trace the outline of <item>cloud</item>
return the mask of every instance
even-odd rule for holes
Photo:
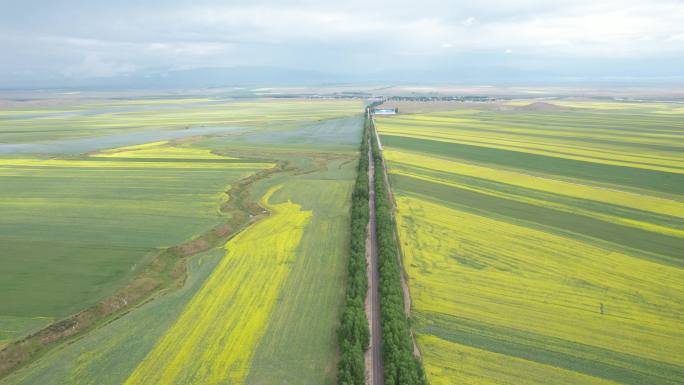
[[[473,26],[473,25],[477,24],[477,19],[473,17],[469,17],[463,21],[463,25],[467,27]]]
[[[674,60],[684,60],[684,4],[681,0],[484,0],[476,2],[414,1],[404,0],[367,2],[359,0],[337,1],[292,0],[287,2],[260,0],[196,0],[192,2],[172,0],[97,2],[83,0],[25,1],[7,5],[0,15],[0,48],[11,59],[0,62],[0,70],[8,73],[23,69],[49,69],[72,76],[107,76],[150,67],[185,68],[209,66],[265,65],[353,72],[360,72],[372,67],[379,71],[396,68],[423,70],[453,67],[459,58],[467,57],[468,62],[503,57],[512,52],[527,61],[516,63],[522,68],[533,62],[569,72],[578,67],[572,63],[619,59],[626,62],[656,58],[665,67]]]
[[[67,77],[80,77],[84,78],[101,77],[110,77],[125,73],[131,73],[137,69],[134,65],[127,63],[119,63],[102,59],[98,54],[90,53],[83,58],[82,62],[75,66],[70,66],[63,70],[63,74]]]

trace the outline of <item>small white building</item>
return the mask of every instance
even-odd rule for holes
[[[377,108],[372,112],[376,115],[396,115],[398,112],[398,108],[388,108],[390,109],[384,108]]]

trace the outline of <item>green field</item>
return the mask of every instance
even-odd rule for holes
[[[108,100],[87,100],[77,103],[44,103],[39,107],[32,105],[0,110],[0,143],[41,143],[58,140],[130,134],[142,131],[169,132],[180,129],[213,127],[234,128],[263,127],[268,124],[279,126],[289,123],[305,125],[317,120],[348,117],[352,112],[349,107],[355,103],[319,100],[315,101],[258,99],[252,100],[206,99],[202,98],[186,99],[168,99]]]
[[[270,101],[247,102],[187,101],[183,105],[158,109],[148,100],[144,111],[120,113],[121,127],[103,128],[105,136],[121,130],[146,133],[177,128],[189,121],[197,125],[243,125],[240,130],[199,135],[184,140],[145,136],[143,143],[80,154],[6,154],[0,159],[3,217],[0,221],[3,249],[0,253],[2,291],[13,293],[0,301],[0,327],[5,344],[92,304],[117,291],[146,268],[159,250],[188,241],[232,219],[220,209],[229,199],[226,193],[235,182],[265,169],[276,172],[247,186],[247,195],[271,213],[211,250],[185,257],[188,273],[183,285],[109,322],[98,324],[95,329],[41,353],[40,357],[1,381],[10,384],[35,384],[203,383],[229,380],[233,383],[270,384],[288,379],[289,383],[316,384],[333,383],[335,375],[337,311],[341,304],[348,244],[349,203],[362,124],[360,101]],[[51,130],[50,139],[99,135],[86,119],[110,120],[95,107],[95,113],[74,118],[75,135],[37,118],[29,130],[27,121],[17,125],[23,136],[5,140],[28,143],[34,138],[26,131]],[[147,121],[150,126],[135,126],[130,122]],[[221,292],[225,299],[217,301],[212,294]],[[300,144],[303,135],[309,143]]]
[[[579,383],[676,384],[684,380],[684,258],[684,121],[680,106],[661,103],[560,102],[542,110],[525,108],[530,102],[523,101],[500,105],[417,114],[376,118],[397,208],[397,222],[412,301],[413,324],[426,373],[431,384],[575,384]]]
[[[2,248],[0,252],[0,290],[7,295],[0,304],[0,315],[30,319],[57,320],[93,304],[122,286],[144,267],[146,259],[162,248],[181,243],[220,224],[224,218],[218,209],[227,198],[225,191],[232,182],[261,169],[272,167],[271,163],[249,161],[225,160],[218,156],[213,159],[200,159],[205,150],[188,151],[169,161],[154,159],[86,157],[82,159],[0,159],[0,177],[4,183],[0,198],[3,215],[0,225]],[[24,331],[20,329],[11,334],[7,331],[4,338],[19,336]],[[13,330],[2,326],[2,330]]]

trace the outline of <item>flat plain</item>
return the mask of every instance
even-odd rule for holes
[[[330,384],[335,376],[337,312],[343,297],[345,256],[348,248],[349,205],[362,122],[360,101],[271,100],[242,101],[146,100],[59,107],[64,111],[80,111],[76,118],[64,113],[41,120],[15,112],[18,129],[2,142],[47,148],[58,153],[5,152],[0,159],[3,184],[3,245],[10,245],[0,252],[3,291],[14,293],[0,302],[3,341],[7,345],[114,293],[147,268],[157,252],[182,244],[203,245],[192,241],[231,220],[231,214],[221,210],[231,199],[252,200],[263,209],[251,224],[223,243],[183,257],[188,269],[180,284],[165,289],[152,298],[74,338],[50,348],[0,382],[18,384],[219,383],[269,384],[288,377],[291,383]],[[229,196],[228,190],[246,181],[240,197]],[[38,144],[32,131],[48,131],[50,135]],[[312,143],[296,145],[302,135]],[[60,119],[76,119],[72,122],[53,122]],[[271,173],[249,181],[261,172]],[[9,117],[0,124],[13,125]]]
[[[684,380],[684,305],[684,116],[678,104],[569,101],[519,101],[421,110],[425,112],[376,118],[396,204],[397,226],[411,295],[413,324],[425,369],[431,384],[574,384],[578,383],[677,384]]]

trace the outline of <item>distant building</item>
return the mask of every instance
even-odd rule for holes
[[[389,109],[385,108],[386,109],[377,108],[372,112],[376,115],[394,115],[398,113],[398,108],[393,108]]]

